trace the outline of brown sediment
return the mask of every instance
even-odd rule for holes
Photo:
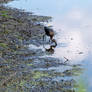
[[[45,16],[41,16],[33,15],[32,13],[26,12],[22,10],[14,9],[8,8],[10,7],[6,7],[2,5],[0,7],[0,70],[1,68],[0,72],[0,82],[2,82],[2,85],[7,84],[8,81],[13,77],[14,77],[15,73],[14,74],[12,77],[7,77],[10,76],[11,76],[12,71],[14,72],[16,71],[11,70],[11,66],[14,67],[21,63],[24,60],[21,60],[21,57],[24,57],[30,55],[30,56],[33,55],[33,52],[29,52],[25,46],[27,43],[27,45],[30,44],[30,40],[32,45],[33,42],[33,44],[40,44],[40,42],[44,33],[43,29],[43,25],[38,26],[37,23],[43,22],[47,22],[52,17]],[[9,1],[12,1],[10,0],[0,0],[0,3],[5,3]],[[4,76],[4,75],[5,74],[9,75],[8,76]],[[1,76],[1,72],[2,73],[4,72],[4,74],[3,73]],[[34,42],[33,40],[35,40],[35,43]],[[5,79],[4,81],[2,80]],[[29,54],[30,53],[32,54]]]
[[[10,1],[14,1],[12,0],[0,0],[0,3],[8,3]]]
[[[32,49],[30,50],[26,45],[33,44],[37,46],[43,44],[44,27],[43,26],[40,22],[42,23],[46,22],[51,21],[51,17],[47,16],[41,16],[33,15],[32,13],[26,12],[22,10],[8,8],[3,6],[0,6],[0,92],[25,92],[23,91],[28,92],[62,92],[60,91],[67,92],[73,92],[71,88],[73,87],[76,82],[71,80],[66,81],[66,80],[60,81],[62,80],[58,81],[52,80],[58,77],[71,76],[75,75],[76,72],[79,71],[78,73],[79,75],[81,69],[78,70],[77,67],[73,67],[77,69],[73,69],[70,71],[61,72],[54,70],[54,68],[57,68],[63,65],[59,59],[51,57],[42,57],[40,56],[44,56],[46,53],[40,49]],[[56,44],[50,47],[49,51],[54,51],[53,48],[55,48],[57,44],[56,42],[53,38],[53,42],[55,42]],[[7,2],[9,0],[0,0],[0,3],[4,1],[6,1]],[[49,68],[51,68],[54,67],[53,70],[49,70]],[[44,70],[39,70],[42,68]],[[39,26],[38,23],[40,24]]]

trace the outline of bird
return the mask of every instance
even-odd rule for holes
[[[51,45],[50,49],[48,50],[51,50],[54,46],[54,49],[57,45],[57,43],[55,39],[53,39],[53,38],[55,34],[53,29],[49,27],[45,26],[44,25],[45,36],[44,34],[43,37],[43,42],[44,40],[44,36],[45,38],[46,39],[45,35],[46,36],[46,35],[50,37],[49,43],[50,41],[55,43],[55,45]],[[43,46],[44,48],[44,43]]]
[[[51,39],[53,40],[51,41],[55,43],[56,44],[51,46],[55,48],[57,45],[57,43],[55,39]]]
[[[46,35],[50,37],[50,38],[49,42],[51,40],[52,41],[54,34],[54,30],[46,26],[44,26],[45,34],[44,36],[43,35],[43,39],[44,41],[44,37]]]
[[[52,39],[52,42],[56,43],[55,44],[50,46],[50,47],[51,48],[47,49],[45,47],[46,51],[54,53],[54,49],[57,45],[57,43],[55,39]]]

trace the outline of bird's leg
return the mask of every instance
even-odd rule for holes
[[[51,39],[49,39],[50,44],[51,43]]]
[[[52,38],[54,37],[50,36],[49,42],[51,43],[52,42]]]
[[[43,48],[44,46],[45,43],[44,43],[46,40],[45,33],[43,36]]]

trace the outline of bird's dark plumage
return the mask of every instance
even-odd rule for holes
[[[52,39],[54,35],[54,33],[53,29],[50,28],[45,26],[44,28],[45,32],[46,35],[51,37],[50,38],[52,41]]]

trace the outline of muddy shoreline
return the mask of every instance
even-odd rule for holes
[[[39,48],[37,49],[29,49],[27,46],[30,44],[34,45],[38,47],[43,44],[43,37],[44,33],[43,26],[44,22],[48,22],[51,21],[51,17],[47,16],[39,16],[35,15],[32,13],[26,12],[22,10],[14,9],[1,5],[0,8],[0,92],[75,92],[75,88],[77,87],[76,81],[71,77],[74,76],[78,76],[82,71],[82,70],[79,65],[71,65],[67,63],[63,63],[62,60],[60,60],[57,58],[52,57],[48,56],[49,57],[44,57],[45,54],[46,56],[46,52]],[[0,3],[4,3],[12,0],[1,0]],[[64,66],[64,70],[62,69]],[[69,77],[69,79],[67,78],[65,77]],[[39,24],[41,25],[36,25]]]
[[[12,0],[0,0],[0,4],[7,3],[11,1],[14,1]]]

